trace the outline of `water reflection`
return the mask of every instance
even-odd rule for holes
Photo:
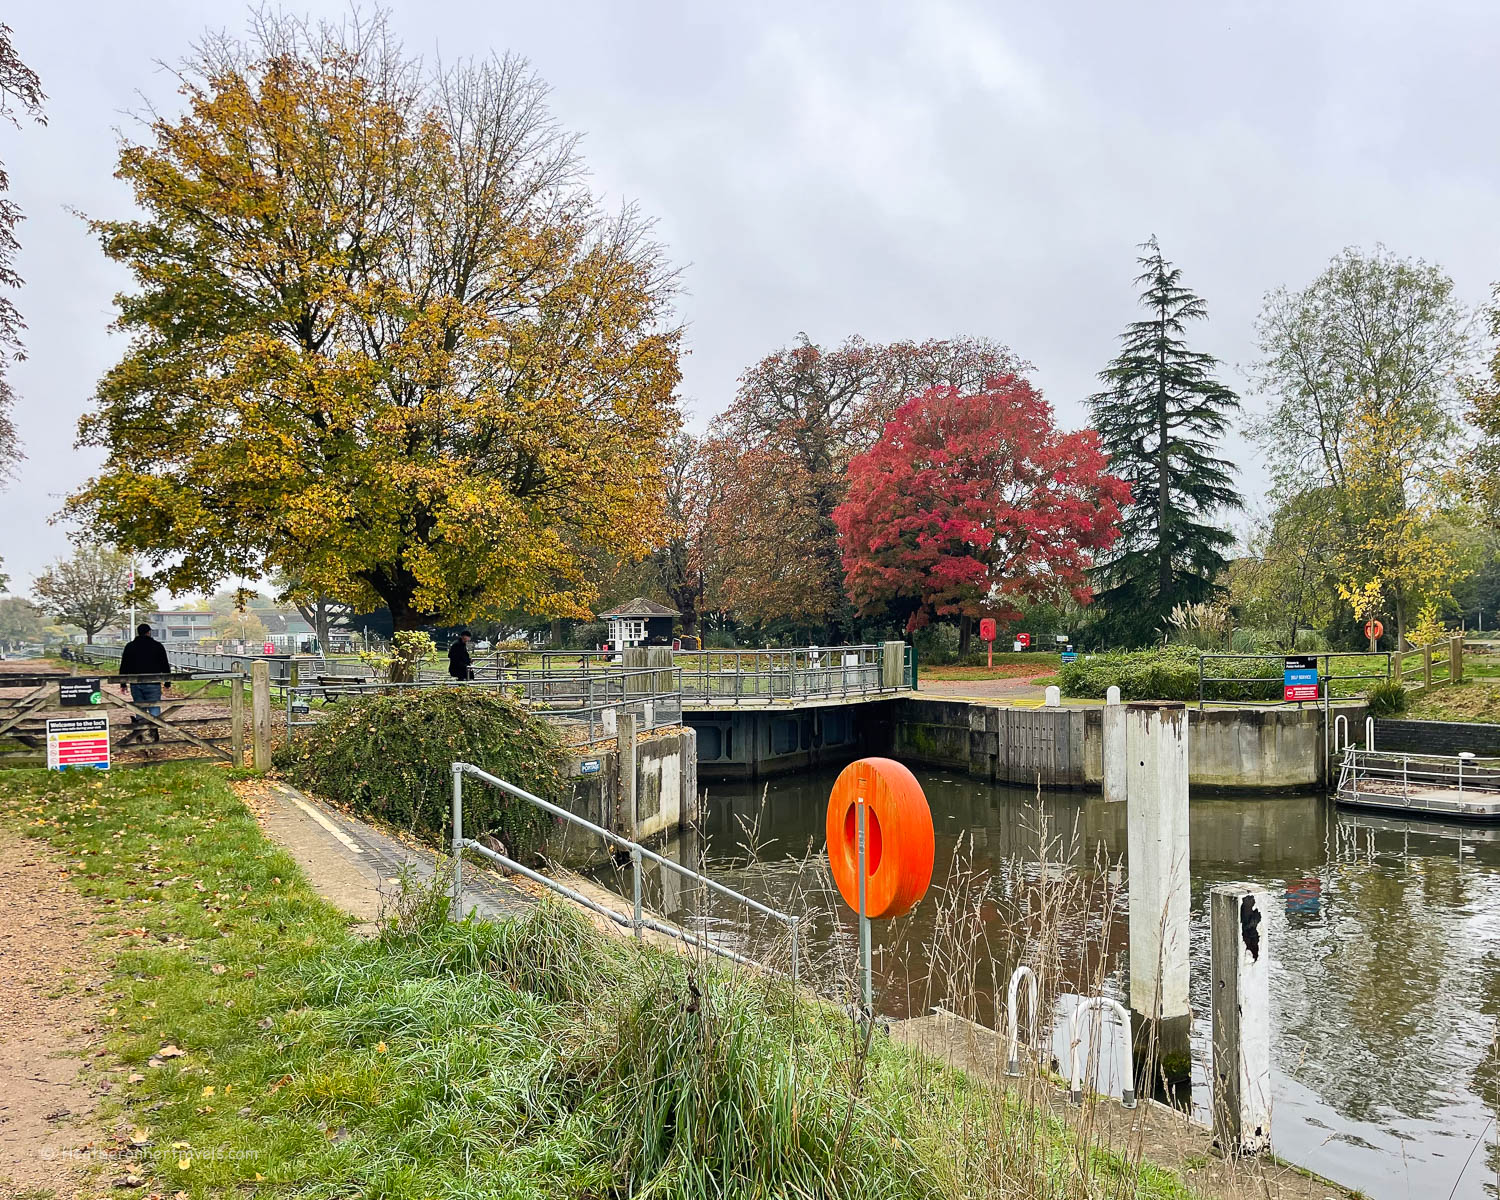
[[[1191,815],[1195,1104],[1205,1106],[1209,1031],[1207,888],[1246,878],[1282,900],[1267,917],[1273,949],[1276,1145],[1281,1154],[1380,1199],[1406,1197],[1417,1187],[1468,1199],[1500,1195],[1493,1141],[1500,1063],[1494,1044],[1500,990],[1500,834],[1340,813],[1319,797],[1194,800]],[[992,1024],[1010,967],[1036,948],[1036,913],[1069,889],[1086,895],[1089,910],[1069,909],[1054,964],[1067,989],[1126,995],[1125,810],[1094,795],[1048,794],[1044,833],[1034,795],[931,772],[918,772],[934,812],[938,849],[933,892],[908,918],[877,928],[877,1004],[896,1019],[937,1005],[969,1007],[977,1018]],[[821,852],[823,816],[833,772],[748,785],[719,784],[710,789],[702,844],[682,841],[674,849],[686,862],[702,857],[716,878],[773,904],[804,906],[826,900],[810,934],[826,961],[852,962],[853,926],[831,897]],[[733,923],[738,914],[679,894],[665,902],[681,918]],[[950,976],[972,970],[974,985],[953,998]],[[944,961],[932,962],[931,947],[946,935]]]

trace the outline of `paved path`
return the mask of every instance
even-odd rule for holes
[[[414,841],[403,841],[318,801],[279,781],[257,779],[240,781],[235,787],[270,839],[294,856],[319,894],[372,928],[383,912],[399,895],[399,882],[403,868],[414,882],[430,882],[438,866],[435,851]],[[493,919],[514,916],[537,901],[533,895],[512,882],[465,863],[464,914]]]
[[[963,699],[982,702],[1025,703],[1042,703],[1045,697],[1045,687],[1031,683],[1031,678],[1045,678],[1045,671],[1033,677],[1001,677],[973,680],[921,680],[919,694],[948,699]]]

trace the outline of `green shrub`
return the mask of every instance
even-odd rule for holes
[[[1378,718],[1396,715],[1406,711],[1408,700],[1407,692],[1401,683],[1394,681],[1388,681],[1374,685],[1368,695],[1369,714]]]
[[[466,688],[430,688],[348,698],[325,710],[325,719],[278,753],[276,761],[296,784],[337,803],[425,835],[448,836],[452,794],[450,762],[468,761],[515,785],[555,802],[564,792],[563,749],[556,731],[510,696]],[[471,778],[464,779],[464,830],[471,836],[493,830],[515,854],[531,854],[546,827],[547,817],[538,809]]]
[[[1171,646],[1153,650],[1085,655],[1061,667],[1062,691],[1068,697],[1103,699],[1111,685],[1119,687],[1122,700],[1197,700],[1199,695],[1199,653],[1189,647]],[[1281,698],[1282,665],[1279,658],[1246,658],[1211,659],[1210,674],[1248,678],[1248,682],[1205,682],[1204,697],[1210,700],[1233,701],[1267,701]]]

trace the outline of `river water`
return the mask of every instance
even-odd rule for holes
[[[1206,1116],[1209,1028],[1207,899],[1210,885],[1237,880],[1257,882],[1271,893],[1274,1143],[1279,1154],[1379,1200],[1500,1197],[1495,1131],[1500,1064],[1495,1038],[1500,1007],[1500,832],[1343,813],[1321,796],[1193,800],[1191,822],[1194,1107]],[[993,972],[1002,978],[1046,937],[1061,990],[1126,997],[1128,939],[1125,809],[1089,794],[1053,793],[1038,795],[937,772],[917,771],[933,812],[938,845],[933,888],[909,918],[876,926],[876,1006],[894,1020],[943,1004],[993,1024],[997,1008]],[[701,842],[678,842],[674,855],[705,860],[709,875],[748,894],[796,911],[822,906],[825,916],[813,919],[808,959],[852,963],[852,925],[834,916],[822,851],[824,810],[836,771],[754,783],[709,785]],[[653,879],[650,899],[681,919],[703,918],[705,900],[685,898]],[[1052,897],[1051,934],[1039,934],[1035,914]],[[730,918],[730,910],[711,904],[706,915]]]

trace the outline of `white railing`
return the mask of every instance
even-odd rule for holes
[[[1442,803],[1445,797],[1453,801],[1452,811],[1462,811],[1473,802],[1493,801],[1500,805],[1500,765],[1468,753],[1449,756],[1384,752],[1350,747],[1345,750],[1337,790],[1338,798],[1347,802],[1409,807],[1438,812],[1449,806]]]

